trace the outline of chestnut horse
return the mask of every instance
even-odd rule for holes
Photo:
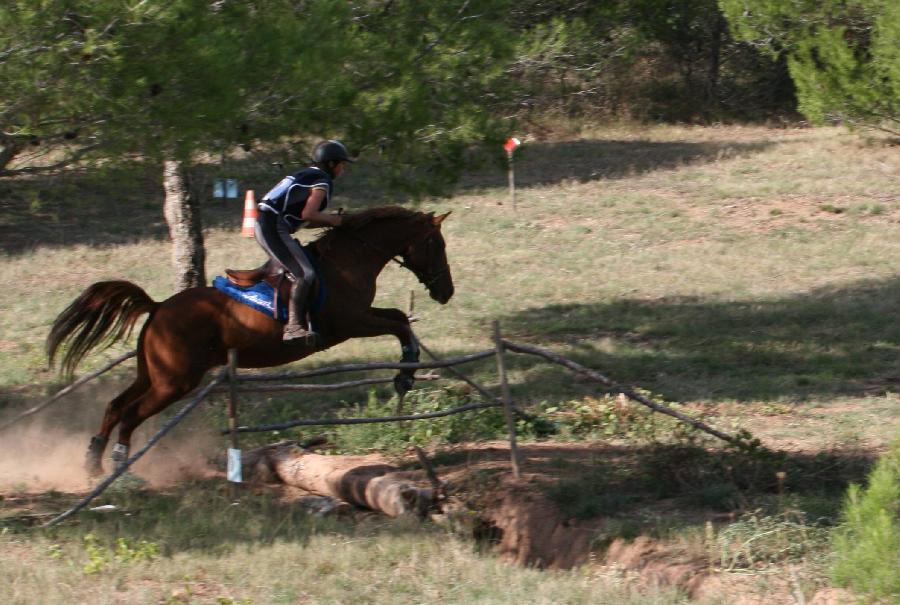
[[[150,313],[139,335],[137,350],[137,377],[129,387],[109,402],[98,433],[91,440],[85,465],[94,475],[102,471],[101,459],[112,429],[119,424],[118,441],[113,450],[114,463],[126,460],[133,430],[144,421],[195,389],[208,369],[226,364],[228,349],[236,349],[240,368],[272,367],[297,360],[352,338],[393,334],[401,342],[404,363],[419,361],[419,350],[404,312],[397,309],[372,307],[378,274],[392,259],[413,272],[435,301],[444,304],[453,296],[454,288],[440,227],[447,214],[439,216],[389,206],[346,215],[342,225],[331,229],[310,245],[311,254],[317,259],[320,275],[327,288],[326,300],[314,317],[321,338],[317,344],[282,342],[283,324],[211,287],[188,288],[159,303],[153,300],[139,286],[127,281],[94,282],[55,319],[46,347],[51,363],[62,344],[67,344],[62,366],[69,374],[92,348],[102,343],[111,344],[127,336],[141,314]],[[412,370],[399,373],[394,384],[402,394],[412,386]]]

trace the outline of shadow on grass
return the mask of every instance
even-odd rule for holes
[[[568,181],[586,182],[603,179],[627,178],[659,170],[667,170],[693,164],[702,164],[729,158],[762,152],[774,144],[767,142],[744,143],[730,142],[660,142],[645,140],[578,140],[548,143],[531,143],[520,150],[516,158],[516,186],[522,188],[551,185]],[[461,182],[462,188],[483,187],[505,187],[505,171],[469,175]]]
[[[163,194],[160,172],[155,166],[144,164],[131,164],[126,166],[96,168],[72,171],[50,176],[36,176],[11,180],[0,180],[0,251],[10,254],[26,253],[37,247],[65,247],[77,245],[100,246],[113,246],[151,240],[166,240],[169,236],[163,213]],[[213,173],[201,168],[195,171],[192,187],[201,198],[203,227],[226,227],[240,229],[244,200],[212,200]]]
[[[119,512],[83,511],[72,521],[51,528],[38,530],[55,540],[68,539],[81,543],[83,536],[91,534],[98,543],[113,552],[119,539],[132,546],[146,542],[155,543],[164,557],[181,552],[200,552],[212,554],[227,554],[240,547],[251,548],[271,544],[277,541],[306,545],[314,535],[334,535],[357,539],[380,534],[422,533],[431,529],[402,519],[396,521],[361,510],[350,518],[345,515],[326,517],[316,516],[277,486],[251,488],[243,485],[237,500],[229,495],[226,481],[222,478],[186,482],[165,490],[138,488],[133,477],[126,476],[103,494],[102,503],[116,507]],[[0,516],[0,528],[27,533],[34,532],[35,522],[43,522],[49,515],[24,515],[21,510],[12,510],[21,503],[9,501],[7,515]],[[73,504],[80,495],[52,491],[39,495],[30,495],[27,510],[61,511]]]
[[[900,277],[880,281],[864,281],[839,289],[827,288],[785,298],[744,302],[727,302],[681,298],[650,300],[618,300],[607,303],[559,305],[530,308],[502,319],[505,338],[551,347],[621,384],[645,388],[671,401],[764,401],[826,399],[842,396],[875,396],[900,389]],[[368,388],[331,393],[242,396],[241,424],[251,425],[329,416],[351,404],[366,403]],[[579,382],[569,370],[532,356],[509,355],[513,396],[521,402],[562,401],[597,389],[596,385]],[[496,369],[491,359],[458,368],[498,394]],[[19,409],[42,401],[42,396],[12,388],[0,390],[0,408]],[[443,382],[418,384],[420,389],[463,385],[445,370]],[[330,361],[328,365],[374,361],[351,356]],[[374,389],[379,399],[386,400],[393,394],[390,385]],[[314,356],[297,367],[323,366]],[[349,379],[338,375],[316,380],[325,383]],[[469,351],[438,351],[446,359]],[[216,406],[219,426],[225,425],[220,406]],[[122,369],[122,389],[131,372]],[[389,378],[394,372],[384,371],[373,375]]]
[[[645,388],[671,401],[764,401],[826,399],[841,396],[875,396],[900,389],[900,277],[881,281],[865,281],[840,289],[826,288],[786,298],[746,302],[725,302],[696,299],[619,300],[608,303],[556,305],[528,309],[502,319],[505,338],[553,348],[623,385]],[[332,393],[243,395],[240,423],[250,425],[329,416],[349,405],[366,403],[368,388],[360,388]],[[560,401],[597,389],[596,385],[579,382],[569,370],[532,356],[509,355],[513,396],[521,402]],[[9,413],[36,404],[52,394],[0,388],[0,408]],[[489,359],[458,368],[498,394],[495,363]],[[418,388],[463,387],[447,370],[440,372],[446,379],[438,383],[419,383]],[[373,389],[381,401],[391,398],[392,388],[388,384]],[[115,373],[122,389],[128,385],[132,370],[124,369]],[[331,360],[327,365],[373,361],[352,356]],[[310,368],[324,365],[313,357],[294,367]],[[348,380],[346,376],[330,376],[313,381],[327,383]],[[469,351],[438,351],[446,359]],[[356,376],[391,377],[392,370]],[[218,426],[223,426],[222,406],[216,405]],[[42,419],[54,416],[53,407],[40,415]],[[93,387],[88,387],[78,397],[87,397]]]
[[[603,304],[553,305],[528,309],[503,319],[505,337],[549,345],[565,345],[571,357],[622,384],[641,386],[673,400],[770,400],[874,394],[900,389],[900,323],[900,277],[881,281],[863,281],[841,289],[826,288],[786,298],[746,302],[724,302],[684,298],[665,298],[657,300],[619,300]],[[541,397],[565,391],[564,384],[572,382],[566,370],[516,356],[513,368],[529,371],[527,383],[518,385],[518,391]]]
[[[805,513],[809,521],[831,524],[837,521],[846,489],[850,483],[863,484],[875,461],[871,453],[853,449],[833,449],[812,454],[763,450],[747,452],[728,447],[712,449],[695,445],[654,443],[647,445],[592,444],[580,446],[544,444],[520,446],[524,472],[535,479],[533,483],[558,506],[563,518],[582,519],[617,517],[630,520],[636,525],[649,521],[648,526],[659,526],[661,517],[650,510],[662,506],[668,518],[663,525],[726,513],[722,518],[735,518],[744,512],[759,510],[772,514],[791,508]],[[509,455],[507,448],[474,447],[434,456],[434,464],[464,464],[475,468],[472,480],[476,481],[491,469],[497,471],[497,477],[508,471]]]
[[[871,456],[852,450],[806,454],[760,451],[753,454],[731,450],[711,450],[696,445],[658,445],[522,446],[525,472],[534,478],[529,484],[555,502],[563,518],[574,520],[607,519],[595,538],[596,547],[616,538],[631,539],[639,535],[659,535],[676,528],[702,525],[706,519],[734,520],[748,512],[775,515],[790,511],[794,516],[801,515],[811,524],[827,526],[837,522],[847,484],[863,482],[873,463]],[[317,533],[358,538],[386,533],[397,535],[441,530],[432,526],[366,515],[352,520],[314,517],[272,488],[244,489],[237,505],[228,494],[222,478],[183,483],[166,491],[148,490],[125,483],[104,493],[103,503],[116,505],[121,512],[111,514],[86,511],[77,520],[46,531],[52,539],[68,538],[78,541],[87,533],[112,549],[120,538],[133,545],[146,541],[158,544],[166,557],[180,552],[231,553],[235,548],[287,542],[305,545]],[[500,478],[509,473],[507,450],[475,446],[463,450],[469,477],[456,483],[458,489],[477,498],[502,488]],[[55,511],[69,506],[75,495],[50,492],[30,498],[28,508]],[[462,461],[440,455],[433,457],[439,474]],[[15,531],[26,531],[20,515],[0,521],[0,526]],[[17,503],[8,501],[3,507],[10,509]],[[784,473],[784,480],[779,482],[777,473]]]
[[[163,215],[163,196],[160,168],[154,164],[133,163],[125,165],[97,167],[49,175],[0,180],[0,252],[19,255],[39,246],[63,247],[81,244],[93,246],[113,246],[141,241],[167,239],[168,231]],[[725,157],[759,152],[768,147],[769,143],[708,143],[633,141],[576,141],[556,143],[534,143],[518,159],[517,183],[519,187],[541,186],[572,180],[583,182],[607,178],[620,178],[696,163],[712,162]],[[221,227],[239,230],[242,218],[244,189],[254,189],[259,197],[285,174],[299,169],[303,165],[285,165],[279,155],[258,153],[238,160],[230,159],[221,164],[200,164],[191,171],[191,188],[201,201],[203,225],[207,228]],[[345,200],[355,210],[375,205],[411,203],[405,194],[385,191],[377,161],[364,159],[337,186],[336,208]],[[489,165],[482,172],[468,174],[459,185],[464,188],[505,187],[505,170]],[[214,178],[236,178],[240,181],[241,199],[224,201],[211,198]]]

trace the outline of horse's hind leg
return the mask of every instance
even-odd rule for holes
[[[153,383],[147,391],[123,411],[119,426],[118,439],[113,448],[112,456],[114,463],[117,467],[123,464],[128,458],[132,433],[144,420],[158,413],[187,394],[198,385],[203,373],[195,376],[187,377],[183,380],[174,383],[167,381],[163,384]]]
[[[91,476],[96,476],[102,474],[103,470],[101,461],[111,432],[120,421],[124,410],[149,388],[149,381],[144,373],[139,370],[138,376],[128,388],[112,400],[108,404],[98,433],[92,437],[88,450],[85,463],[86,469]]]

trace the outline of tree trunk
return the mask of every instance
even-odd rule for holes
[[[21,150],[21,145],[11,137],[0,136],[0,174],[2,174],[6,171],[6,167],[12,162]]]
[[[272,445],[246,452],[244,458],[245,476],[261,482],[280,482],[303,489],[314,494],[335,498],[352,504],[381,512],[393,517],[409,514],[424,517],[434,501],[434,489],[417,487],[409,478],[412,473],[400,471],[376,456],[329,456],[311,453],[291,442]]]
[[[164,212],[173,246],[172,256],[175,275],[175,286],[178,291],[191,287],[206,285],[205,270],[205,255],[202,231],[202,224],[198,201],[191,194],[187,186],[182,162],[178,160],[165,160],[163,168],[163,183],[165,195]]]
[[[710,46],[708,60],[706,84],[706,96],[707,100],[706,107],[708,112],[717,112],[719,103],[719,86],[721,66],[721,58],[723,39],[727,30],[727,23],[723,15],[717,9],[711,34]],[[708,118],[715,117],[708,114]]]

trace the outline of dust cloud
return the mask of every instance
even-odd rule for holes
[[[89,490],[98,481],[89,477],[83,466],[90,438],[98,430],[106,402],[118,392],[113,390],[98,397],[96,392],[85,397],[70,397],[41,412],[35,419],[27,419],[0,433],[0,493],[38,493],[50,490],[65,492],[79,492]],[[213,476],[217,471],[209,461],[226,448],[225,438],[218,434],[216,423],[208,402],[162,438],[147,454],[131,467],[130,472],[145,480],[152,487],[164,487],[186,480]],[[131,454],[136,453],[161,426],[164,420],[156,417],[147,420],[132,436]],[[106,474],[113,470],[109,454],[118,434],[114,429],[102,460]],[[179,409],[177,402],[171,409]],[[2,416],[11,417],[12,412]]]

